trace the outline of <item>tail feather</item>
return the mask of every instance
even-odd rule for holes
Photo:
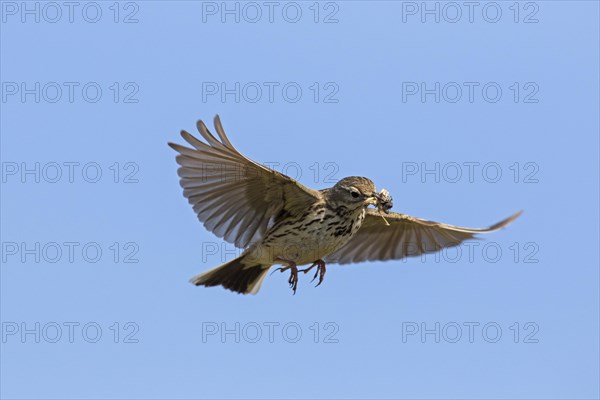
[[[203,286],[210,287],[219,285],[234,292],[245,294],[256,294],[259,290],[262,283],[269,269],[269,266],[259,265],[248,266],[242,263],[242,256],[220,266],[192,277],[189,281],[197,286]]]

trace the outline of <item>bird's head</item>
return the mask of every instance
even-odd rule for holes
[[[341,179],[334,186],[330,191],[330,199],[334,204],[343,205],[352,209],[356,209],[370,205],[375,206],[381,212],[387,213],[393,207],[392,198],[387,190],[383,189],[378,193],[373,182],[369,179],[364,177],[358,177],[354,176]]]
[[[358,177],[354,176],[344,178],[337,182],[330,192],[332,202],[354,209],[371,205],[377,205],[379,201],[374,183],[370,179],[363,177]]]

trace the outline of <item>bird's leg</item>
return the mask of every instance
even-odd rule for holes
[[[284,264],[288,266],[277,268],[272,272],[279,271],[283,272],[289,269],[291,270],[290,277],[288,282],[293,291],[293,294],[295,294],[297,288],[298,278],[298,271],[297,264],[293,261],[276,258],[275,261]]]
[[[314,267],[317,266],[317,270],[311,282],[314,281],[319,275],[319,281],[316,286],[319,286],[322,282],[323,281],[326,270],[326,264],[323,260],[319,259],[320,260],[316,260],[309,268],[299,270],[300,272],[304,272],[305,274],[309,271]]]

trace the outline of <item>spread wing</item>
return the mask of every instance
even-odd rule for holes
[[[398,213],[383,214],[390,225],[388,226],[377,211],[369,209],[361,227],[351,240],[341,248],[327,257],[325,261],[343,264],[365,261],[400,259],[438,251],[443,248],[456,246],[469,239],[474,238],[476,234],[496,231],[506,226],[517,218],[522,211],[518,212],[507,218],[487,228],[466,228],[425,220]]]
[[[198,121],[197,126],[198,130],[206,142],[201,141],[184,130],[180,134],[193,148],[171,143],[168,145],[180,153],[175,159],[179,165],[178,173],[184,196],[188,199],[199,219],[209,231],[239,247],[245,247],[261,238],[271,224],[280,216],[300,213],[321,196],[318,192],[304,186],[287,176],[266,168],[242,155],[231,143],[225,134],[218,115],[214,121],[216,131],[220,140],[213,136],[202,121]]]

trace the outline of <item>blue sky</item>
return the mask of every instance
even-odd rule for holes
[[[598,152],[599,58],[598,3],[593,1],[479,2],[471,8],[461,3],[382,2],[285,2],[265,3],[177,2],[85,2],[78,4],[1,2],[1,155],[2,161],[1,398],[599,398]],[[323,188],[347,175],[365,175],[392,193],[395,211],[463,226],[488,226],[522,208],[526,212],[508,228],[438,257],[329,267],[324,284],[314,289],[305,275],[293,297],[283,274],[268,276],[258,296],[242,296],[217,288],[195,288],[187,279],[235,256],[236,250],[207,232],[195,217],[178,184],[174,154],[166,141],[179,141],[179,129],[193,130],[198,117],[209,122],[218,113],[232,142],[249,157],[295,177],[310,187]]]

